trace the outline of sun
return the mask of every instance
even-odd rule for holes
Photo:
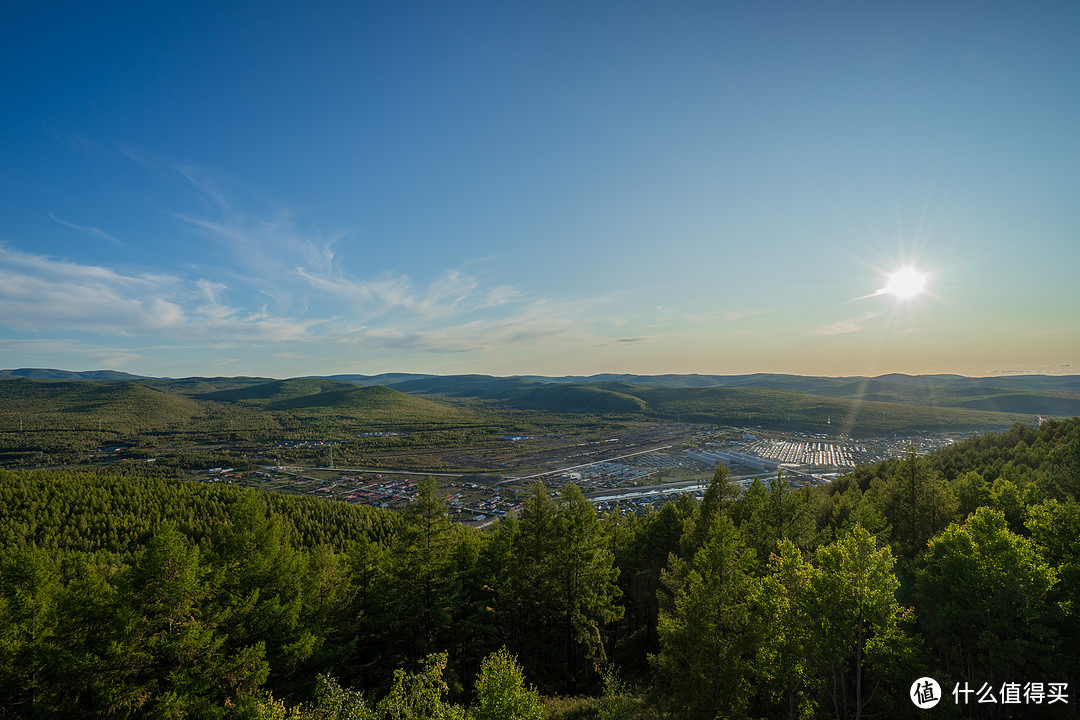
[[[886,287],[877,290],[877,294],[892,294],[899,300],[909,300],[921,294],[926,288],[928,277],[925,273],[910,267],[906,267],[896,271],[888,276]]]

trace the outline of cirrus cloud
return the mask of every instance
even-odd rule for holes
[[[0,324],[17,331],[80,331],[127,336],[149,333],[192,340],[207,340],[215,338],[285,340],[304,336],[312,322],[270,315],[265,309],[245,311],[225,305],[222,300],[225,286],[205,280],[190,281],[167,273],[136,273],[23,252],[0,245]]]
[[[880,313],[872,312],[865,313],[857,317],[844,320],[816,327],[807,331],[808,335],[826,336],[856,332],[863,330],[863,323],[880,315]]]

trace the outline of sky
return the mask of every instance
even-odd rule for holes
[[[1080,42],[1080,4],[1073,2],[485,2],[43,2],[6,7],[0,40],[0,368],[114,369],[148,376],[291,376],[389,372],[569,375],[774,372],[836,376],[890,373],[1080,374]],[[926,287],[910,298],[891,291],[889,276],[906,267],[921,273]]]

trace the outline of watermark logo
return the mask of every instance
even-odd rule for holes
[[[1054,682],[1027,682],[1022,685],[1017,682],[1004,682],[996,695],[994,686],[984,682],[977,691],[966,681],[962,686],[958,683],[952,692],[957,704],[981,703],[1004,704],[1050,704],[1060,703],[1069,704],[1068,683]],[[972,695],[976,695],[976,701],[971,700]]]
[[[932,678],[928,677],[922,677],[915,681],[911,687],[910,696],[915,706],[921,709],[927,709],[932,708],[940,702],[942,696],[941,692],[941,688],[938,682]]]
[[[956,705],[981,704],[999,704],[1006,705],[1033,704],[1038,705],[1069,704],[1068,682],[1004,682],[998,688],[984,681],[978,688],[965,681],[955,685],[951,692]],[[940,684],[931,677],[921,677],[912,684],[909,695],[914,705],[921,709],[929,709],[935,707],[943,698]]]

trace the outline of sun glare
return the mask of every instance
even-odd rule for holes
[[[901,300],[907,300],[915,297],[923,292],[927,283],[927,275],[911,267],[901,269],[889,275],[886,286],[878,291],[878,294],[890,294]]]

